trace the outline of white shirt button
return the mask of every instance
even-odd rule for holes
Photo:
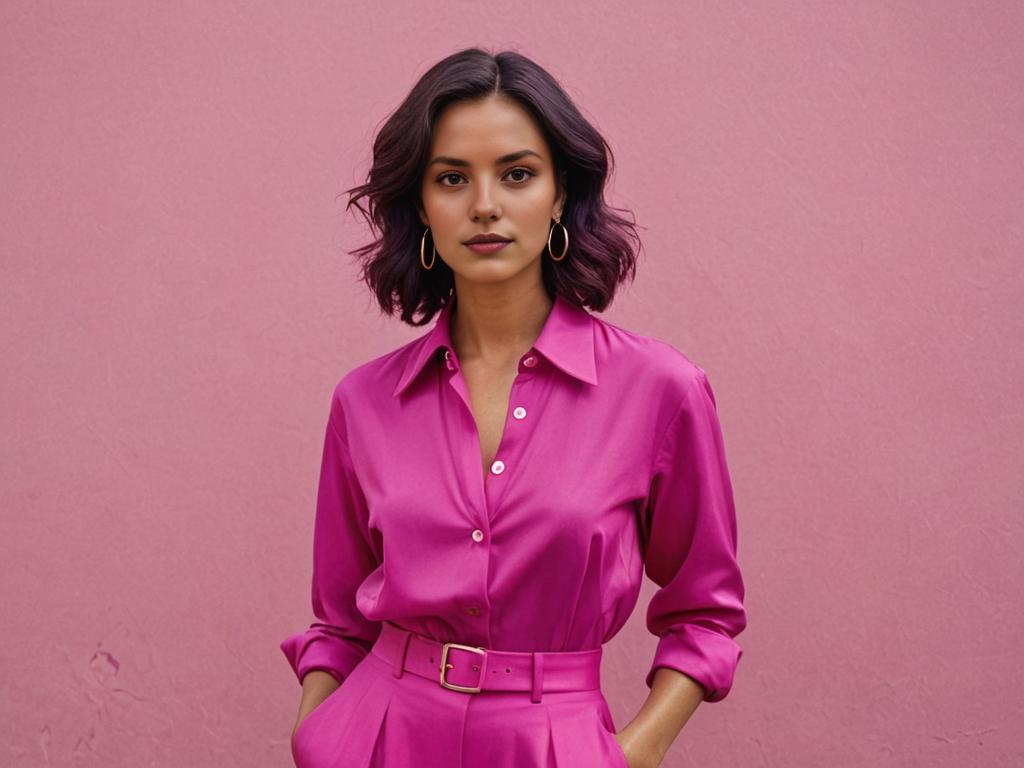
[[[526,409],[520,406],[515,408],[513,412],[513,417],[520,420],[525,418],[526,414]]]
[[[532,367],[536,365],[537,360],[534,355],[529,355],[523,359],[523,364],[527,367]]]
[[[500,474],[504,471],[505,467],[504,461],[497,460],[492,463],[491,468],[491,472],[494,474]]]
[[[472,533],[472,537],[474,541],[479,542],[484,538],[483,532],[479,529],[475,529]]]

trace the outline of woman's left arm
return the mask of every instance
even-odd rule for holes
[[[706,695],[705,688],[690,677],[671,668],[661,667],[656,670],[649,696],[634,719],[616,735],[631,768],[655,768],[660,765],[669,748],[693,713]]]
[[[646,574],[659,586],[647,607],[646,626],[659,640],[645,682],[651,693],[636,717],[618,736],[632,768],[653,768],[659,764],[673,741],[701,701],[718,702],[728,695],[743,650],[734,638],[746,628],[745,587],[737,559],[737,518],[716,401],[705,372],[698,367],[672,396],[679,400],[674,417],[669,421],[652,463],[650,493],[641,520]]]

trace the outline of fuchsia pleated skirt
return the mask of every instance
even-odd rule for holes
[[[616,727],[600,687],[601,650],[559,653],[481,654],[459,647],[447,649],[445,687],[440,680],[442,645],[386,622],[375,645],[338,688],[301,721],[291,746],[297,768],[602,768],[629,768],[615,735]],[[459,686],[480,691],[452,690]]]

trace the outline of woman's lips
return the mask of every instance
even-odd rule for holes
[[[490,242],[480,242],[467,244],[468,247],[475,252],[482,254],[490,254],[498,251],[508,245],[511,241],[494,241]]]

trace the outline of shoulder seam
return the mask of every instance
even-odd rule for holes
[[[671,428],[680,417],[685,406],[685,403],[680,403],[675,413],[663,429],[660,436],[656,442],[656,449],[653,453],[652,458],[651,465],[649,469],[648,476],[653,478],[666,445]]]
[[[668,421],[656,443],[657,448],[654,452],[648,476],[653,477],[666,446],[673,427],[681,416],[687,405],[687,401],[684,399],[680,403],[675,413]],[[706,375],[703,370],[697,367],[697,375],[689,382],[688,386],[695,386],[703,384],[701,381]]]
[[[349,460],[351,456],[346,436],[342,434],[335,423],[335,411],[333,406],[329,412],[328,421],[328,425],[331,431],[333,431],[346,455]],[[337,408],[341,407],[340,399],[339,398]]]

